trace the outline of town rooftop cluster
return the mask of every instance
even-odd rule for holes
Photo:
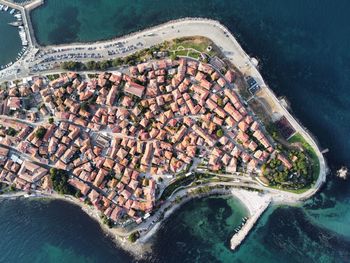
[[[204,171],[234,173],[240,169],[250,172],[259,173],[262,165],[272,158],[278,158],[286,168],[290,169],[292,165],[288,158],[275,149],[275,144],[254,114],[247,108],[238,94],[235,82],[236,74],[232,69],[219,70],[208,64],[190,59],[181,58],[177,60],[166,59],[146,62],[130,67],[127,72],[116,72],[82,76],[74,72],[62,73],[54,78],[46,76],[25,78],[19,83],[10,82],[8,91],[1,90],[0,117],[0,181],[10,184],[15,184],[17,188],[25,190],[36,189],[52,192],[52,184],[49,178],[50,166],[70,172],[69,183],[80,191],[83,200],[88,200],[115,223],[130,220],[139,223],[156,208],[159,196],[166,186],[180,174],[196,171],[198,164],[205,165]],[[30,108],[37,105],[37,111],[23,108]]]

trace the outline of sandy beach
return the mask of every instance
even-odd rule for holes
[[[272,202],[271,201],[271,196],[268,194],[260,194],[259,192],[253,191],[249,191],[241,189],[232,189],[231,191],[232,195],[239,199],[247,208],[249,212],[250,216],[252,216],[261,208],[263,204]]]

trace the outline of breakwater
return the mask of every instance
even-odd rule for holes
[[[233,250],[237,249],[240,246],[257,222],[258,220],[271,203],[271,198],[268,196],[262,196],[258,193],[254,192],[249,192],[237,189],[232,191],[234,195],[240,199],[248,208],[250,213],[250,217],[245,221],[243,226],[238,232],[233,235],[230,241],[230,248]]]

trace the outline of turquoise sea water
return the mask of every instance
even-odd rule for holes
[[[98,224],[86,215],[80,208],[62,201],[43,201],[24,199],[18,200],[0,200],[0,229],[2,234],[0,241],[0,262],[34,262],[38,263],[59,262],[75,263],[92,262],[130,262],[134,260],[131,256],[116,247],[112,241],[102,233]],[[196,240],[207,246],[206,250],[200,252],[203,258],[216,258],[215,253],[227,252],[226,244],[228,237],[228,233],[232,234],[235,228],[239,226],[243,217],[247,215],[247,211],[243,205],[235,199],[222,197],[211,197],[191,201],[184,205],[185,213],[179,210],[171,220],[172,224],[176,222],[171,228],[162,227],[160,232],[166,235],[169,230],[186,228],[186,236],[181,236],[181,231],[175,233],[167,242],[162,244],[166,250],[176,252],[176,250],[172,250],[173,245],[180,249],[192,250],[197,253],[197,248],[192,248],[185,243],[189,240]],[[150,255],[141,262],[147,262],[161,259]]]
[[[32,17],[38,40],[43,44],[90,41],[118,36],[172,19],[188,16],[200,16],[218,19],[234,33],[246,51],[260,59],[262,74],[273,90],[279,95],[286,95],[291,103],[294,114],[318,139],[322,147],[331,149],[326,156],[332,172],[320,194],[309,200],[301,207],[273,207],[267,211],[239,250],[235,252],[228,251],[228,243],[234,223],[234,214],[239,217],[239,211],[234,200],[216,199],[194,200],[186,205],[166,222],[155,239],[154,252],[146,261],[154,262],[350,262],[350,183],[334,177],[334,171],[342,165],[350,165],[350,88],[350,29],[348,18],[350,2],[346,0],[271,0],[267,1],[249,0],[192,0],[165,1],[155,0],[48,0],[46,5],[35,10]],[[4,248],[0,243],[0,252],[7,254],[6,262],[25,262],[25,255],[40,262],[37,258],[42,252],[47,262],[61,262],[64,254],[64,262],[90,261],[95,262],[129,262],[133,260],[122,251],[113,248],[113,244],[100,233],[96,225],[83,214],[78,212],[71,220],[71,213],[75,213],[71,205],[60,203],[43,204],[24,201],[8,201],[0,203],[0,215],[2,239],[11,244]],[[10,231],[13,226],[6,215],[19,219],[16,223],[17,235]],[[35,243],[47,244],[56,243],[43,249],[30,249]],[[44,214],[36,213],[42,206],[47,207]],[[27,221],[31,222],[33,215],[37,224],[20,224]],[[76,222],[81,222],[83,228],[74,228]],[[68,230],[72,235],[66,235],[58,229]],[[51,214],[56,215],[56,220],[52,221]],[[26,211],[20,215],[16,211]],[[17,257],[22,252],[22,258]]]

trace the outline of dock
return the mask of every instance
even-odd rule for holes
[[[44,4],[44,0],[35,0],[28,2],[23,6],[20,4],[16,3],[6,0],[0,0],[0,4],[8,7],[14,10],[18,10],[21,15],[23,30],[22,37],[24,36],[25,39],[29,48],[31,48],[37,46],[37,43],[35,39],[34,32],[31,22],[30,15],[29,16],[30,11]]]
[[[28,66],[25,66],[25,59],[31,59],[38,50],[38,45],[35,38],[34,32],[29,13],[35,8],[44,4],[44,0],[32,0],[21,3],[16,3],[12,1],[6,0],[0,0],[0,11],[8,12],[15,17],[17,21],[9,23],[12,26],[18,27],[19,31],[19,36],[22,43],[22,50],[18,54],[17,58],[5,65],[0,65],[0,75],[3,79],[4,75],[11,75],[17,77],[17,73],[21,70],[24,73],[28,74]]]

